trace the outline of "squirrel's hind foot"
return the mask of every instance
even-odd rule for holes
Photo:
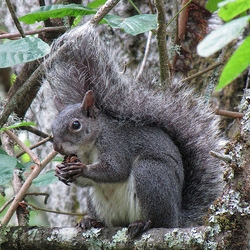
[[[79,228],[83,230],[87,230],[90,229],[94,227],[95,228],[101,228],[106,226],[102,223],[102,222],[95,219],[90,218],[88,215],[85,215],[76,225],[76,226],[74,227]]]
[[[132,223],[128,226],[128,230],[127,233],[129,238],[132,239],[133,239],[149,229],[151,227],[152,223],[150,220],[146,221],[138,220]]]

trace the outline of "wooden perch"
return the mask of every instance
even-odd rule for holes
[[[190,228],[184,229],[167,229],[165,228],[151,229],[146,232],[140,237],[134,240],[128,239],[126,234],[127,230],[126,228],[92,229],[85,232],[75,228],[56,228],[34,227],[7,227],[3,229],[1,234],[5,236],[1,241],[1,249],[9,250],[22,249],[28,250],[33,249],[39,250],[44,249],[48,250],[52,249],[55,250],[68,249],[72,250],[87,249],[117,249],[121,250],[144,249],[169,249],[169,247],[173,247],[175,249],[203,249],[205,242],[205,238],[206,228],[202,227],[194,228],[191,231]]]

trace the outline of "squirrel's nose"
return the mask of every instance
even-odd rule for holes
[[[53,144],[54,150],[63,155],[64,155],[64,151],[62,146],[61,143],[58,143],[54,141]]]

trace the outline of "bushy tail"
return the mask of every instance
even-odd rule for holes
[[[186,88],[175,82],[166,91],[158,91],[145,88],[148,84],[144,82],[137,82],[121,73],[114,56],[95,32],[94,26],[85,25],[74,29],[60,37],[53,45],[53,51],[50,56],[45,62],[46,77],[55,93],[64,105],[81,102],[86,91],[90,89],[94,91],[97,105],[101,110],[117,119],[128,120],[161,126],[171,137],[181,152],[184,164],[185,178],[185,185],[183,191],[183,222],[182,227],[200,223],[200,219],[209,206],[222,190],[222,170],[218,160],[210,156],[210,150],[218,150],[218,119],[210,110],[208,105],[204,103],[202,98],[195,96],[192,90]]]

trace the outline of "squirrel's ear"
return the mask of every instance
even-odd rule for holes
[[[59,96],[54,96],[54,103],[56,108],[59,112],[65,108],[61,101],[58,97]]]
[[[86,115],[91,117],[95,117],[94,116],[95,100],[93,91],[92,90],[88,90],[90,91],[87,91],[85,95],[82,103],[81,108],[83,112],[86,112]]]

